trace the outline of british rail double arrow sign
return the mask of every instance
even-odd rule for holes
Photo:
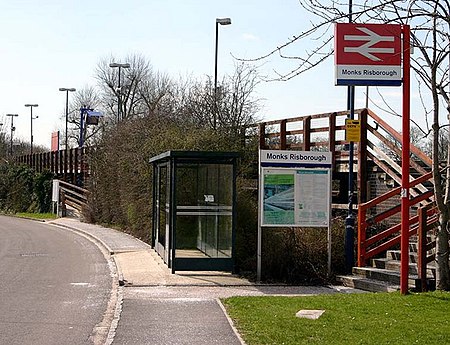
[[[335,25],[335,63],[336,85],[400,86],[402,82],[401,69],[401,26],[388,24],[352,24],[340,23]]]

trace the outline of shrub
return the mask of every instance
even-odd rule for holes
[[[331,233],[332,241],[332,275],[328,278],[328,232],[326,228],[263,228],[263,234],[262,257],[262,275],[264,280],[275,281],[283,281],[287,283],[319,284],[331,280],[334,272],[340,272],[344,266],[344,256],[343,243],[345,227],[343,218],[334,218],[332,221]]]
[[[88,221],[113,225],[149,243],[151,242],[152,214],[152,167],[148,162],[149,158],[169,150],[236,151],[240,152],[241,157],[238,169],[236,239],[235,243],[236,263],[238,272],[254,277],[256,272],[257,208],[257,192],[255,188],[257,175],[257,140],[249,142],[244,146],[240,136],[236,134],[224,133],[171,120],[152,117],[127,120],[105,134],[97,147],[90,151],[89,163],[91,170],[90,183],[88,187],[91,191],[88,208],[85,216]],[[324,282],[327,278],[327,233],[325,229],[297,229],[264,229],[263,244],[263,273],[266,280],[313,283]],[[337,218],[333,226],[333,267],[339,267],[339,257],[343,236],[337,235],[344,227]]]
[[[11,212],[15,213],[20,212],[49,212],[51,208],[51,200],[52,182],[53,174],[49,172],[38,173],[26,166],[22,165],[0,165],[0,209],[7,212]]]

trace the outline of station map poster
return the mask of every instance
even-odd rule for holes
[[[329,227],[331,199],[331,173],[329,169],[306,168],[280,168],[276,169],[268,168],[262,168],[263,183],[262,190],[263,194],[262,201],[263,201],[261,226],[293,226],[316,227]]]

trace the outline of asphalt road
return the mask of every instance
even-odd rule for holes
[[[112,280],[108,263],[98,247],[86,238],[72,232],[39,222],[0,216],[0,344],[46,344],[92,344],[100,339],[99,333],[105,333],[104,316],[111,293]]]

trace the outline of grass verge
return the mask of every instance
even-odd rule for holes
[[[55,219],[57,218],[56,214],[50,213],[16,213],[15,216],[23,218],[30,218],[34,219],[43,220]]]
[[[450,344],[450,293],[442,292],[430,292],[432,293],[411,294],[404,296],[399,293],[378,293],[322,295],[303,297],[232,297],[222,301],[247,345],[308,344]],[[326,312],[317,320],[301,319],[294,316],[301,309],[320,309]]]

